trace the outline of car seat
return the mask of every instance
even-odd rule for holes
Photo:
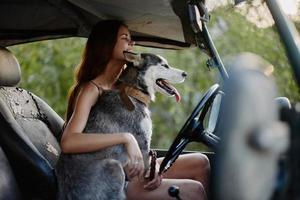
[[[21,199],[21,197],[19,189],[14,175],[11,169],[11,167],[3,151],[0,146],[0,199],[3,200],[17,200]]]
[[[40,98],[28,91],[17,86],[20,80],[20,67],[18,61],[10,51],[5,48],[0,47],[0,144],[9,161],[21,192],[23,199],[55,199],[56,195],[57,186],[54,168],[60,154],[60,149],[59,145],[60,135],[64,122],[58,114]]]

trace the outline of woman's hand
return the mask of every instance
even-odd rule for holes
[[[142,176],[144,172],[144,163],[142,154],[138,144],[135,138],[132,134],[128,133],[127,135],[126,133],[126,138],[125,147],[126,147],[129,158],[129,160],[125,168],[125,169],[127,173],[126,173],[129,179],[131,179],[135,177],[136,176]]]
[[[149,190],[153,190],[157,188],[161,185],[162,179],[162,175],[159,175],[158,173],[159,169],[159,165],[157,161],[156,163],[155,170],[155,175],[153,179],[154,180],[149,181],[144,184],[144,189]]]

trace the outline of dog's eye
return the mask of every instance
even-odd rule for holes
[[[162,64],[163,67],[168,68],[170,67],[166,64]]]

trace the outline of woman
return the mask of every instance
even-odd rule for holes
[[[172,199],[168,195],[168,188],[172,185],[177,185],[180,189],[180,197],[183,199],[206,199],[205,189],[207,188],[207,182],[210,168],[208,158],[201,154],[193,154],[180,156],[171,169],[161,176],[156,172],[155,178],[151,181],[147,182],[143,181],[139,178],[144,171],[144,165],[142,155],[136,140],[130,133],[116,134],[86,134],[82,133],[86,125],[90,111],[103,91],[113,89],[116,81],[120,75],[126,62],[122,51],[131,51],[134,44],[131,39],[130,33],[126,25],[119,21],[113,20],[99,22],[95,25],[88,39],[83,56],[82,60],[77,72],[76,83],[70,93],[66,118],[66,125],[64,129],[61,141],[61,149],[64,154],[75,153],[84,153],[97,151],[115,145],[122,144],[126,147],[129,158],[129,163],[124,171],[129,180],[126,190],[127,199]],[[157,169],[162,160],[163,159],[157,159]]]

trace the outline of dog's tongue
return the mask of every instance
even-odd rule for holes
[[[175,95],[177,103],[178,102],[181,100],[181,97],[179,93],[175,87],[165,80],[161,80],[164,85],[168,88],[169,92],[171,95]]]
[[[181,97],[179,93],[176,89],[175,87],[173,88],[176,99],[176,100],[178,103],[181,99]]]

